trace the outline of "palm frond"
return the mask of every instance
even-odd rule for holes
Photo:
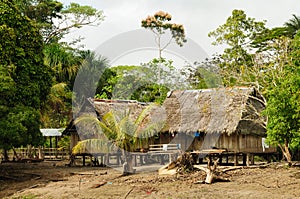
[[[119,125],[120,133],[125,134],[129,134],[127,135],[133,136],[133,135],[136,130],[136,126],[133,120],[132,122],[132,119],[130,119],[129,115],[128,115],[121,119],[121,122],[120,120]]]
[[[117,125],[118,123],[116,116],[113,111],[109,111],[109,112],[105,114],[102,118],[102,122],[109,128],[114,132],[119,132],[120,130],[119,131],[119,126]]]
[[[81,135],[88,136],[87,138],[94,138],[95,136],[103,134],[103,131],[98,119],[95,115],[87,114],[83,114],[75,120],[74,123],[76,125],[77,129],[81,134]]]
[[[135,122],[136,125],[140,125],[149,114],[150,114],[151,110],[155,108],[156,106],[157,108],[157,104],[153,103],[151,104],[145,108],[137,118]]]
[[[93,154],[102,153],[110,153],[114,149],[113,144],[108,141],[105,137],[102,137],[102,139],[89,139],[81,141],[78,142],[76,146],[74,146],[72,150],[72,154],[78,154],[89,153]]]

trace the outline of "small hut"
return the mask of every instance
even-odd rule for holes
[[[266,102],[262,95],[254,88],[242,87],[237,87],[233,88],[223,88],[196,90],[174,91],[170,92],[167,98],[164,102],[163,106],[167,114],[167,119],[164,131],[174,134],[185,134],[194,137],[193,142],[187,148],[192,151],[198,150],[223,149],[229,152],[237,153],[250,154],[271,153],[276,152],[276,147],[270,147],[265,143],[266,131],[266,125],[267,119],[261,114],[265,107]],[[185,143],[182,139],[180,142]]]
[[[60,128],[58,129],[54,128],[50,128],[48,129],[40,129],[41,132],[43,136],[47,139],[49,139],[49,147],[52,148],[53,148],[52,138],[54,138],[55,145],[54,145],[56,149],[58,146],[58,142],[62,135],[62,133],[64,129]]]

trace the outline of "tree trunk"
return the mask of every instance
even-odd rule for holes
[[[278,145],[280,148],[283,154],[287,161],[290,166],[292,165],[292,158],[291,154],[289,150],[288,143],[287,139],[284,144],[285,145],[278,144]]]
[[[38,155],[39,153],[38,159],[44,159],[43,151],[40,145],[38,148]]]
[[[20,158],[16,151],[14,147],[12,148],[13,150],[14,156],[14,160],[16,157],[16,161],[17,161],[21,160],[21,156]]]
[[[9,161],[8,150],[7,149],[3,149],[4,162],[5,161]]]
[[[27,148],[27,156],[28,158],[32,158],[33,157],[32,152],[32,145],[28,145]]]
[[[125,150],[123,150],[123,157],[124,161],[123,166],[123,175],[126,175],[130,174],[135,173],[135,169],[133,169],[133,159],[131,154]]]
[[[206,174],[207,174],[205,181],[205,183],[209,184],[213,183],[214,180],[216,175],[215,172],[216,174],[217,163],[218,165],[219,157],[217,160],[213,161],[213,165],[211,165],[211,161],[212,160],[208,159],[207,170]]]

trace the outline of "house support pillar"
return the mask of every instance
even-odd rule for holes
[[[236,152],[234,155],[234,166],[238,166],[238,154]]]
[[[246,155],[246,166],[250,166],[251,162],[250,163],[251,155],[252,154],[248,153]]]

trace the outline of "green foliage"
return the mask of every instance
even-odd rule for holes
[[[76,101],[72,101],[75,102],[80,106],[85,102],[88,97],[92,98],[96,95],[95,91],[97,90],[99,80],[107,67],[108,67],[108,63],[107,59],[95,54],[94,52],[89,51],[85,51],[81,53],[84,60],[82,63],[81,67],[77,74],[76,79],[75,85],[76,89],[76,93],[74,93],[74,96]]]
[[[69,149],[70,145],[70,136],[64,136],[58,141],[58,145],[59,149],[61,149],[65,150]]]
[[[150,112],[157,106],[154,103],[146,108],[134,119],[131,117],[129,112],[117,111],[110,111],[103,116],[100,121],[94,116],[87,114],[81,115],[78,119],[74,120],[77,127],[81,128],[81,132],[86,132],[84,131],[91,133],[84,140],[80,142],[74,148],[73,153],[82,152],[86,150],[92,151],[96,153],[103,152],[108,152],[116,147],[130,152],[148,143],[148,139],[154,136],[164,125],[164,121],[153,121],[149,116]]]
[[[46,65],[50,66],[55,73],[55,80],[58,84],[63,82],[68,84],[70,88],[73,83],[78,71],[83,59],[77,50],[72,48],[66,44],[64,43],[58,43],[54,42],[45,46],[44,51],[45,57],[44,61]]]
[[[0,148],[10,149],[13,145],[16,147],[27,144],[38,145],[42,139],[39,129],[40,125],[40,110],[41,104],[49,93],[52,82],[52,72],[50,68],[43,64],[43,41],[38,29],[33,22],[23,15],[22,15],[11,1],[5,0],[0,2],[0,73],[4,81],[1,81],[2,90],[6,96],[3,96],[0,101],[1,112],[0,113],[0,123],[1,129],[0,138]]]
[[[63,37],[71,31],[69,30],[76,28],[80,28],[86,25],[98,25],[104,19],[103,12],[99,11],[94,8],[90,6],[83,6],[76,3],[72,3],[69,5],[64,7],[62,3],[58,1],[54,0],[14,0],[18,8],[21,12],[32,20],[36,22],[38,28],[43,36],[45,43],[57,42]]]
[[[96,92],[95,98],[102,99],[112,99],[113,95],[113,91],[116,84],[118,80],[117,74],[116,70],[110,68],[106,68],[103,73],[100,77],[97,87]]]
[[[289,21],[284,24],[284,28],[286,29],[286,35],[290,37],[290,38],[294,38],[294,37],[298,32],[300,29],[300,17],[295,15],[296,14],[293,14],[293,18],[289,20]]]
[[[155,102],[161,104],[163,103],[167,96],[167,94],[170,90],[166,86],[153,83],[151,84],[146,84],[140,87],[135,91],[134,92],[131,97],[132,100],[136,100],[142,102]]]
[[[167,61],[168,65],[163,71],[158,65],[163,63],[156,61],[159,59],[155,59],[150,62],[151,66],[147,63],[142,66],[118,66],[110,68],[106,68],[100,79],[98,84],[96,98],[105,99],[120,99],[135,100],[143,102],[153,102],[162,103],[166,97],[167,93],[170,89],[170,87],[174,87],[177,82],[171,80],[173,80],[170,74],[174,67],[171,65],[172,61]],[[161,84],[157,83],[160,79]],[[166,70],[167,67],[169,71]]]
[[[198,89],[215,88],[220,87],[222,84],[222,80],[219,75],[219,71],[217,67],[216,66],[211,64],[211,62],[207,60],[201,63],[195,62],[194,65],[188,65],[183,68],[180,72],[182,76],[186,77],[186,81],[188,84],[186,87],[189,89]]]
[[[44,128],[58,128],[66,126],[71,119],[71,109],[72,105],[71,103],[72,97],[72,93],[68,87],[66,83],[57,83],[52,86],[49,95],[47,96],[47,100],[42,103],[42,106],[41,111],[42,115],[41,120],[43,129]]]
[[[224,85],[228,86],[232,86],[238,84],[242,84],[245,82],[255,82],[255,75],[251,75],[257,71],[252,71],[253,65],[253,55],[251,54],[254,50],[250,44],[256,36],[265,30],[265,22],[258,22],[253,18],[247,17],[244,11],[240,10],[233,10],[231,15],[226,21],[226,23],[218,27],[216,30],[209,33],[209,37],[215,37],[214,45],[221,45],[225,43],[226,47],[223,54],[216,56],[214,62],[218,62],[217,63],[221,70],[220,73],[223,77]]]
[[[227,18],[227,22],[208,35],[215,38],[215,45],[225,44],[226,47],[223,54],[215,56],[209,63],[220,67],[220,74],[223,79],[223,85],[228,86],[239,85],[254,86],[266,96],[267,100],[267,108],[265,113],[268,117],[267,132],[267,138],[270,143],[278,145],[289,162],[291,161],[291,157],[289,149],[294,149],[299,148],[300,133],[299,132],[300,120],[299,105],[300,99],[299,95],[300,86],[299,75],[300,77],[299,65],[300,52],[299,48],[300,44],[299,35],[296,34],[299,28],[299,18],[293,15],[294,18],[285,23],[283,27],[277,27],[270,29],[266,29],[263,22],[256,22],[254,18],[246,17],[244,11],[238,10],[234,10],[231,17]]]
[[[288,144],[291,149],[300,148],[300,81],[300,64],[299,62],[300,50],[299,46],[300,42],[300,37],[298,34],[293,41],[291,47],[290,60],[293,60],[287,64],[282,72],[283,74],[276,81],[276,86],[270,88],[268,92],[268,104],[266,112],[268,116],[268,140],[273,143],[283,145]]]
[[[96,9],[90,6],[81,6],[80,4],[74,3],[72,3],[66,7],[62,12],[62,14],[69,14],[73,15],[72,19],[70,18],[72,23],[74,24],[74,27],[79,28],[83,26],[83,25],[87,25],[95,23],[97,24],[95,25],[99,25],[102,20],[104,19],[103,12]]]
[[[69,33],[72,29],[77,28],[81,28],[88,25],[92,26],[96,26],[100,24],[104,19],[104,16],[102,11],[94,8],[90,6],[83,6],[79,4],[75,3],[71,3],[71,4],[62,9],[59,13],[60,19],[59,17],[57,25],[53,24],[50,30],[48,31],[43,31],[45,32],[44,36],[46,44],[47,43],[57,41]],[[64,24],[64,26],[61,25]]]

